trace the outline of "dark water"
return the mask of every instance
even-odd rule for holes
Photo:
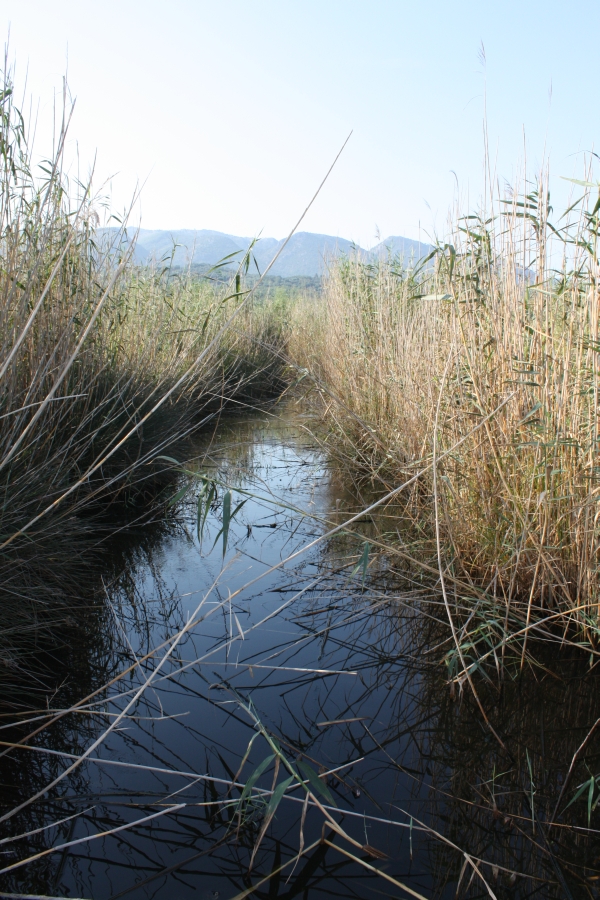
[[[356,536],[337,535],[269,571],[340,521],[362,502],[307,432],[297,411],[286,409],[279,414],[224,421],[215,434],[200,441],[188,466],[232,488],[232,508],[247,500],[231,522],[224,558],[222,534],[224,487],[220,487],[198,541],[198,479],[182,476],[180,487],[190,487],[164,526],[122,550],[126,565],[107,575],[104,602],[91,613],[86,651],[65,667],[63,687],[46,702],[52,710],[99,693],[34,737],[29,750],[15,750],[1,759],[5,810],[40,792],[40,797],[3,823],[4,836],[30,835],[0,844],[4,891],[78,898],[233,898],[294,858],[301,844],[317,846],[257,888],[256,897],[405,897],[402,883],[423,897],[593,897],[600,844],[588,827],[586,802],[573,805],[564,821],[580,827],[547,829],[548,822],[573,753],[600,714],[600,699],[595,680],[578,660],[561,659],[560,676],[546,664],[499,689],[482,684],[482,695],[493,723],[510,751],[501,750],[467,695],[451,697],[442,658],[449,645],[439,599],[419,578],[369,551],[367,572],[361,562],[365,542],[393,529],[391,512],[355,525]],[[249,867],[270,796],[258,792],[240,813],[238,788],[272,752],[271,738],[294,768],[299,760],[325,776],[326,792],[318,796],[355,844],[328,828],[323,811],[309,805],[302,825],[304,790],[298,786],[282,799]],[[562,809],[579,783],[600,770],[599,745],[593,737],[582,755]],[[289,776],[271,761],[255,785],[266,792]],[[93,746],[88,758],[44,793],[76,757]],[[4,729],[8,741],[27,732]]]

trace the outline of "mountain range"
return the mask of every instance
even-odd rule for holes
[[[365,261],[374,260],[390,254],[401,257],[408,263],[411,259],[416,261],[432,251],[431,245],[398,236],[390,236],[368,251],[348,240],[329,235],[306,232],[299,232],[294,234],[276,262],[269,271],[270,275],[282,277],[313,277],[322,275],[328,260],[346,254],[358,253]],[[231,259],[231,265],[239,260],[251,242],[250,238],[231,235],[211,230],[157,230],[139,229],[133,258],[140,264],[167,259],[173,254],[173,266],[212,266],[231,254],[239,254]],[[262,273],[285,241],[272,238],[260,238],[252,252]],[[132,240],[137,232],[129,227],[126,238]],[[117,229],[106,229],[107,233],[112,234]]]

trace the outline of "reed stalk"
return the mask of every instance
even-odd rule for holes
[[[16,106],[10,73],[6,68],[0,92],[0,575],[3,584],[0,611],[0,662],[9,681],[40,665],[41,646],[53,644],[58,626],[67,629],[90,586],[89,577],[110,534],[155,515],[165,505],[164,488],[175,478],[156,457],[183,440],[227,403],[243,404],[274,396],[280,388],[280,363],[272,351],[281,341],[279,318],[264,304],[247,304],[231,327],[224,327],[241,303],[225,280],[213,281],[171,268],[170,259],[146,268],[133,264],[133,245],[124,228],[99,228],[102,196],[94,193],[92,185],[69,180],[64,155],[70,110],[66,100],[53,156],[38,166],[23,117]]]
[[[437,246],[432,258],[419,266],[391,257],[372,264],[357,256],[332,262],[325,281],[323,306],[298,309],[290,346],[296,362],[310,372],[324,399],[330,446],[359,475],[389,488],[431,459],[437,434],[437,456],[457,444],[480,421],[484,426],[436,466],[437,492],[431,471],[416,484],[403,509],[405,524],[418,529],[421,555],[435,560],[436,526],[442,545],[440,569],[473,586],[474,597],[484,594],[508,617],[516,613],[526,625],[544,609],[562,614],[561,628],[574,626],[588,650],[598,647],[598,494],[600,486],[598,459],[599,334],[598,187],[588,176],[576,185],[579,195],[562,217],[553,224],[546,177],[522,190],[495,194],[479,214],[456,219],[451,238]],[[484,422],[486,416],[510,397],[500,413]]]

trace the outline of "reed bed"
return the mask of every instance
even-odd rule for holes
[[[243,289],[243,261],[233,284],[173,270],[168,259],[146,269],[134,266],[124,229],[99,229],[102,197],[93,194],[91,185],[69,180],[63,159],[70,112],[66,108],[50,160],[36,166],[24,120],[15,103],[9,74],[0,92],[0,487],[2,510],[0,533],[0,576],[3,582],[0,609],[0,660],[6,677],[18,679],[38,666],[45,647],[54,641],[57,626],[67,627],[82,596],[89,598],[89,575],[108,537],[133,522],[146,520],[164,507],[164,490],[175,478],[156,457],[175,447],[228,402],[245,403],[277,394],[280,364],[274,352],[282,338],[277,313],[271,315],[267,304],[246,306],[229,329],[223,327],[248,294]]]
[[[70,183],[63,169],[66,116],[51,161],[36,170],[8,79],[0,96],[0,486],[2,490],[0,648],[4,702],[13,706],[4,720],[0,756],[47,753],[51,764],[23,777],[0,816],[11,832],[5,844],[35,835],[39,850],[14,853],[1,870],[12,886],[55,883],[59,876],[46,864],[51,855],[183,813],[184,807],[206,808],[209,841],[193,856],[150,874],[141,887],[226,843],[247,849],[243,898],[313,851],[329,849],[405,891],[407,886],[378,865],[388,854],[367,840],[366,820],[408,831],[412,858],[412,830],[446,845],[438,866],[443,890],[450,860],[467,893],[497,880],[567,884],[545,835],[565,826],[574,845],[588,837],[600,778],[582,770],[598,758],[591,741],[599,722],[592,686],[551,748],[559,761],[547,777],[545,726],[508,692],[503,716],[485,714],[495,701],[494,687],[473,688],[474,672],[528,659],[528,635],[598,654],[598,352],[598,210],[596,187],[589,179],[561,221],[553,225],[545,181],[523,193],[492,197],[483,212],[457,221],[453,237],[419,265],[390,257],[372,265],[357,257],[332,263],[321,295],[295,305],[245,302],[244,259],[230,284],[173,269],[168,260],[148,269],[133,266],[128,232],[101,230],[91,186]],[[319,664],[336,608],[345,623],[360,617],[367,629],[349,642],[383,666],[374,683],[399,700],[405,696],[403,677],[421,631],[435,629],[420,649],[432,657],[425,723],[435,718],[464,732],[465,742],[431,739],[437,762],[413,777],[444,797],[438,820],[454,815],[449,837],[405,811],[390,820],[339,807],[332,793],[342,784],[357,799],[361,792],[344,772],[352,763],[322,766],[309,741],[269,730],[248,695],[227,683],[206,681],[208,704],[212,689],[226,690],[234,716],[244,717],[253,735],[227,778],[155,765],[142,768],[203,784],[203,799],[133,796],[131,821],[108,817],[105,829],[87,809],[59,818],[67,788],[85,800],[87,766],[141,767],[112,758],[109,740],[139,717],[157,722],[172,718],[147,695],[195,666],[229,664],[229,651],[316,587],[324,607],[301,610],[312,624],[288,648],[323,633]],[[364,490],[355,515],[338,504],[331,520],[291,505],[288,510],[319,525],[318,535],[226,595],[227,565],[197,599],[199,604],[136,654],[108,591],[94,604],[98,554],[118,532],[153,519],[200,481],[194,504],[198,541],[208,516],[215,514],[216,483],[165,458],[227,404],[248,404],[275,395],[283,386],[283,361],[320,392],[329,450],[375,492]],[[57,688],[57,649],[82,612],[88,621],[90,654],[111,615],[125,641],[118,655],[100,660],[104,676],[79,680],[64,707],[49,703],[48,683]],[[340,570],[324,571],[243,630],[232,604],[264,579],[318,546],[338,547]],[[298,853],[251,879],[276,816],[287,804],[302,805]],[[210,649],[179,656],[206,622],[221,617],[226,629]],[[75,839],[48,840],[47,832],[78,817],[93,828]],[[231,489],[221,482],[223,560],[231,519]],[[475,702],[452,714],[456,683],[470,682]],[[312,731],[369,720],[350,707],[351,717],[312,722]],[[70,745],[65,737],[80,714],[99,720]],[[491,820],[508,829],[493,855],[487,852]],[[385,734],[376,740],[366,724],[363,731],[395,767]],[[518,827],[531,851],[522,866],[512,829]],[[358,670],[290,669],[304,674],[358,676]],[[445,652],[452,687],[445,693],[437,664]],[[390,607],[389,632],[371,629],[383,607]],[[319,813],[315,842],[304,829],[307,813]],[[539,868],[537,836],[542,835],[551,863]],[[24,677],[35,683],[37,709],[23,693]],[[540,730],[541,742],[532,753],[519,742]],[[496,791],[496,762],[502,762],[502,795]],[[389,664],[400,659],[400,679],[394,684]],[[249,657],[247,670],[269,668]],[[446,774],[451,752],[458,777]],[[189,483],[172,497],[182,473]],[[588,791],[587,829],[581,798]],[[402,731],[392,722],[390,743]],[[480,821],[463,813],[476,806]]]
[[[594,654],[598,646],[598,495],[600,488],[598,458],[599,333],[598,188],[589,178],[575,185],[579,194],[564,215],[554,224],[545,179],[520,194],[512,192],[492,197],[483,211],[457,220],[450,241],[438,245],[431,259],[416,265],[390,257],[372,265],[356,257],[332,263],[325,283],[322,309],[299,309],[291,347],[296,362],[312,375],[324,401],[330,446],[356,473],[388,488],[422,471],[404,498],[405,533],[395,536],[434,563],[443,587],[469,593],[475,604],[481,601],[506,640],[505,625],[513,616],[512,635],[520,640],[522,660],[532,620],[575,628],[582,645]]]

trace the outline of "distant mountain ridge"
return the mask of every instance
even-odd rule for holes
[[[389,253],[403,257],[408,263],[411,259],[418,260],[432,251],[431,245],[398,236],[390,236],[368,252],[349,240],[329,235],[306,232],[295,233],[268,274],[279,277],[318,276],[323,274],[328,259],[355,252],[366,260],[381,258]],[[199,266],[214,265],[231,254],[246,251],[252,239],[204,229],[154,230],[140,229],[134,253],[134,260],[141,264],[168,258],[174,251],[173,266]],[[285,241],[272,238],[261,238],[252,252],[262,273]],[[129,228],[126,233],[130,240],[135,236],[136,229]],[[107,234],[116,233],[116,229],[104,229]]]

